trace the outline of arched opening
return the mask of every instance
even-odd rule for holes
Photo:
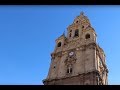
[[[55,70],[56,66],[55,64],[53,68],[54,68]]]
[[[85,38],[88,39],[90,38],[90,34],[86,34]]]
[[[84,26],[81,27],[84,28]]]
[[[69,69],[67,69],[67,73],[69,73]]]
[[[70,73],[72,73],[72,68],[70,68]]]
[[[75,31],[74,37],[78,37],[79,35],[79,30],[77,28]]]
[[[70,32],[69,37],[71,37],[71,33]]]
[[[78,23],[78,21],[75,22]]]
[[[68,65],[67,68],[67,72],[68,74],[72,73],[72,65]]]
[[[72,30],[69,31],[72,32]]]
[[[57,47],[61,47],[61,42],[59,42],[57,46]]]

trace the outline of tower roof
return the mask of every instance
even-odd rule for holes
[[[73,23],[76,23],[78,20],[81,24],[82,23],[86,22],[90,24],[89,19],[88,20],[87,16],[85,16],[83,11],[79,13],[81,14],[75,18]]]

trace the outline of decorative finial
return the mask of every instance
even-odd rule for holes
[[[83,10],[81,13],[80,11],[80,15],[84,15],[84,14]]]

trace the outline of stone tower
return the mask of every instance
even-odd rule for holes
[[[97,36],[95,31],[92,27],[89,20],[84,14],[85,13],[81,12],[80,15],[75,18],[72,24],[68,26],[67,31],[67,36],[65,36],[65,34],[62,35],[56,39],[56,45],[53,53],[51,53],[51,63],[48,74],[47,78],[43,80],[44,85],[107,85],[108,83],[108,78],[107,80],[108,74],[108,70],[106,64],[105,55],[103,49],[97,44],[96,40],[96,36]]]

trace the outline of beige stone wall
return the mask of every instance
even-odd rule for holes
[[[96,81],[97,83],[97,81],[95,77],[95,73],[93,72],[85,74],[84,75],[82,74],[74,76],[68,77],[69,78],[65,77],[67,78],[62,78],[54,80],[49,81],[44,84],[47,85],[97,85]]]
[[[102,72],[100,68],[100,57],[101,57],[103,68],[106,69],[105,64],[105,56],[103,50],[97,45],[96,40],[96,34],[94,30],[91,26],[89,21],[86,16],[81,15],[74,20],[73,24],[70,25],[67,29],[67,38],[65,35],[61,35],[60,37],[56,39],[56,43],[55,48],[52,54],[52,59],[48,75],[46,83],[48,84],[52,84],[61,85],[59,84],[65,85],[69,84],[70,85],[84,85],[88,84],[93,85],[93,84],[95,85],[98,83],[97,78],[98,78],[97,76],[98,72]],[[69,63],[71,62],[72,66],[72,72],[68,77],[67,73],[67,69],[66,62]],[[67,62],[69,61],[66,61],[70,58],[69,53],[71,51],[73,51],[75,54],[74,59],[70,59],[74,61]],[[75,31],[77,28],[79,31],[79,37],[74,37]],[[103,84],[107,84],[104,82],[107,82],[107,77],[105,74],[102,78],[103,80]],[[90,38],[86,39],[86,34],[90,34]],[[60,42],[62,43],[60,47],[59,47],[56,45]],[[71,38],[69,37],[70,31],[71,30],[72,30],[71,34]]]

